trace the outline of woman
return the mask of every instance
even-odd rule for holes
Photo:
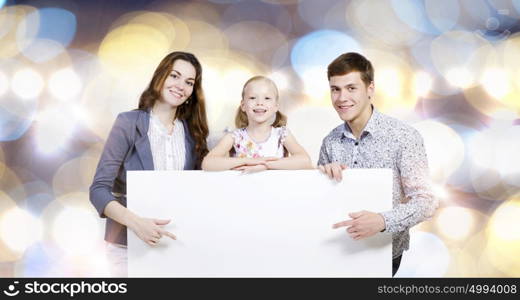
[[[90,200],[102,218],[106,218],[105,238],[113,275],[118,276],[126,276],[127,264],[127,240],[126,227],[130,228],[142,241],[155,246],[163,236],[175,239],[175,235],[163,229],[171,220],[160,220],[140,217],[126,208],[126,171],[135,170],[189,170],[200,169],[202,159],[208,152],[206,139],[208,135],[208,130],[204,98],[201,82],[202,68],[195,56],[184,52],[173,52],[166,56],[158,66],[148,87],[141,95],[138,108],[139,109],[119,114],[105,144],[90,191]]]

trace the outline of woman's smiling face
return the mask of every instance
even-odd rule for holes
[[[181,59],[177,59],[174,63],[171,71],[163,85],[161,96],[161,100],[169,104],[174,107],[177,107],[183,104],[192,94],[195,82],[196,72],[195,67],[190,63]]]

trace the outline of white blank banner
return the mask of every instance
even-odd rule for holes
[[[177,236],[176,242],[164,236],[158,245],[150,246],[143,242],[132,232],[128,231],[128,256],[129,276],[134,277],[391,277],[391,234],[381,233],[363,240],[353,241],[343,228],[331,229],[334,223],[348,219],[348,213],[363,210],[378,212],[390,210],[392,206],[392,171],[388,169],[348,169],[343,172],[343,182],[335,183],[317,170],[295,171],[267,171],[243,175],[236,171],[214,172],[192,171],[128,171],[127,198],[128,208],[143,217],[173,219],[165,228]]]

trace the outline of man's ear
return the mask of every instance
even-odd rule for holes
[[[373,97],[375,88],[374,81],[372,81],[367,88],[367,92],[369,99],[372,99]]]

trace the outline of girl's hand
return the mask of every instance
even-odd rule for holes
[[[269,169],[268,164],[270,162],[275,161],[280,159],[276,157],[264,157],[260,158],[247,158],[244,163],[244,164],[235,167],[230,170],[236,170],[243,171],[243,173],[250,173]]]
[[[275,161],[279,159],[280,158],[274,157],[262,157],[258,158],[249,158],[247,159],[245,164],[241,166],[253,166],[263,164],[265,164],[270,161]]]
[[[276,161],[280,159],[281,158],[275,157],[263,157],[262,159],[267,162],[272,161]]]
[[[151,246],[155,246],[163,236],[167,236],[176,241],[176,236],[173,234],[163,229],[164,225],[168,224],[172,220],[165,220],[137,217],[131,223],[128,227],[142,240]]]
[[[243,164],[238,167],[245,166],[254,166],[256,165],[265,163],[265,159],[263,158],[246,158]]]
[[[258,164],[254,165],[245,165],[234,168],[233,170],[237,170],[242,171],[243,174],[252,173],[266,170],[268,169],[266,165],[264,164]]]

